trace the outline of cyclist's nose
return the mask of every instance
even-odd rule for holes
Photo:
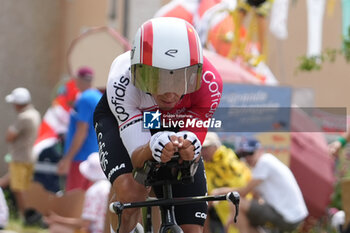
[[[164,99],[168,100],[172,100],[178,95],[175,93],[168,92],[163,94]]]

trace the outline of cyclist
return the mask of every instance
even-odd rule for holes
[[[161,130],[143,129],[143,113],[153,111],[155,120],[160,114],[164,116],[175,116],[174,123],[194,119],[199,122],[210,120],[219,103],[222,91],[222,80],[217,71],[203,55],[200,40],[195,30],[188,22],[177,18],[166,17],[152,19],[143,23],[136,33],[131,50],[117,57],[112,63],[105,92],[94,112],[95,129],[98,137],[101,167],[112,184],[113,195],[111,202],[119,201],[124,202],[144,201],[150,190],[134,180],[131,172],[133,168],[142,167],[145,161],[154,159],[163,162],[169,161],[176,150],[182,160],[198,161],[199,165],[192,185],[179,184],[173,185],[173,197],[181,197],[205,195],[207,191],[203,163],[200,157],[201,144],[204,140],[208,128],[197,126],[179,124],[170,130],[162,125]],[[202,231],[207,211],[206,203],[175,206],[176,221],[184,231],[194,233]],[[126,233],[133,232],[140,218],[141,212],[137,209],[128,209],[123,211],[120,232]],[[117,222],[117,217],[111,214],[111,231],[115,233]],[[157,197],[162,195],[161,187],[154,187]]]

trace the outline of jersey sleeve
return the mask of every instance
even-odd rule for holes
[[[188,109],[187,114],[202,121],[205,121],[211,118],[219,104],[222,94],[223,83],[220,75],[213,65],[204,57],[202,80],[201,86],[199,90],[191,94],[190,95],[191,103],[191,107]],[[203,144],[206,134],[208,129],[203,127],[199,128],[187,127],[181,129],[182,131],[186,130],[195,133],[198,138],[201,142]]]
[[[117,120],[121,139],[130,156],[131,156],[133,151],[138,147],[145,144],[150,140],[151,136],[150,131],[142,129],[142,113],[139,108],[141,99],[141,92],[131,83],[130,72],[130,53],[128,52],[116,58],[112,64],[110,71],[106,89],[109,108]]]

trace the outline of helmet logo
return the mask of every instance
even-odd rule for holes
[[[176,49],[170,49],[164,53],[167,55],[172,57],[176,57],[173,55],[175,54],[179,51]]]

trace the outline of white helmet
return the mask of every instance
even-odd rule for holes
[[[145,22],[138,30],[134,39],[131,54],[131,71],[133,84],[140,89],[145,92],[153,94],[163,94],[169,92],[176,93],[180,95],[191,93],[199,89],[201,84],[201,78],[203,61],[202,48],[198,35],[193,26],[184,20],[178,18],[166,17],[160,17]]]

